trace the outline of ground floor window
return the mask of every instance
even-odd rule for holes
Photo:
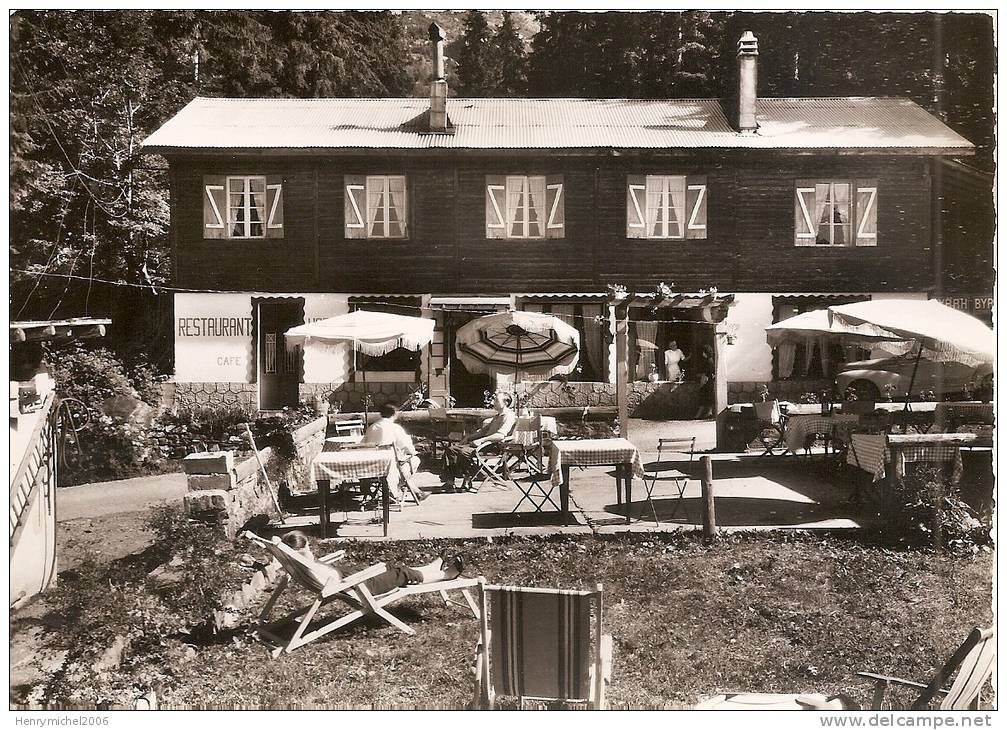
[[[381,356],[367,356],[353,350],[353,370],[358,373],[364,366],[368,372],[418,372],[420,368],[420,360],[421,352],[398,348]],[[350,297],[349,302],[350,311],[360,311],[382,312],[399,315],[417,317],[421,316],[421,297]]]
[[[782,353],[782,348],[774,348],[773,353],[772,372],[774,380],[791,379],[834,379],[843,363],[868,358],[871,350],[854,346],[844,345],[828,338],[809,338],[796,344],[791,352]],[[777,323],[806,312],[824,309],[832,306],[869,300],[869,296],[830,297],[773,297],[773,322]]]
[[[567,376],[567,380],[587,382],[608,382],[608,347],[611,341],[609,330],[608,308],[606,304],[599,302],[565,302],[561,301],[531,301],[523,303],[522,310],[551,314],[558,317],[575,328],[579,333],[581,346],[579,362],[575,370]]]
[[[637,381],[668,381],[695,380],[699,375],[698,364],[699,355],[705,346],[714,347],[714,327],[708,323],[694,320],[680,309],[669,307],[653,308],[631,308],[628,344],[630,379]]]

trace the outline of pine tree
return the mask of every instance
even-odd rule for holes
[[[513,14],[509,12],[504,12],[502,22],[495,36],[495,47],[499,77],[495,92],[499,97],[520,97],[527,93],[527,52],[524,39],[515,24]]]
[[[465,97],[486,97],[494,94],[499,76],[496,53],[493,48],[490,30],[486,16],[482,11],[470,10],[466,15],[462,40],[458,60],[459,64],[458,75],[459,82],[458,95]]]

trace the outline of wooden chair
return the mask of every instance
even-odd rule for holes
[[[675,517],[681,506],[687,519],[691,521],[685,500],[684,492],[692,475],[695,453],[695,437],[674,439],[658,438],[657,461],[644,465],[644,484],[646,492],[646,501],[650,506],[656,524],[660,524],[653,500],[653,492],[659,480],[671,480],[679,493],[670,519]],[[686,472],[677,467],[687,459]]]
[[[559,590],[489,585],[479,578],[480,637],[476,649],[476,678],[473,706],[492,710],[498,695],[515,696],[522,704],[527,700],[586,704],[593,709],[604,709],[606,686],[610,680],[612,657],[612,637],[602,633],[603,590],[599,583],[594,591]]]
[[[446,605],[468,606],[474,616],[479,617],[477,606],[469,590],[478,583],[477,579],[463,578],[401,587],[379,595],[372,595],[364,582],[385,572],[385,563],[379,563],[343,578],[331,565],[345,554],[340,551],[312,560],[291,548],[276,537],[267,540],[246,530],[242,535],[265,548],[286,571],[259,615],[254,634],[274,646],[271,655],[276,658],[369,615],[377,616],[406,634],[413,635],[416,631],[387,611],[385,607],[408,596],[438,592]],[[312,601],[301,606],[280,619],[267,623],[271,610],[292,581],[314,596]],[[348,604],[351,609],[348,613],[333,618],[311,631],[307,631],[318,610],[336,600]],[[292,620],[299,620],[290,639],[282,639],[273,631]],[[461,590],[465,604],[448,597],[450,590]]]
[[[759,456],[774,456],[776,448],[782,448],[784,453],[786,452],[784,422],[778,401],[754,403],[752,405],[759,427],[759,431],[756,437],[765,451]]]
[[[860,671],[857,676],[873,681],[875,685],[872,701],[872,709],[879,710],[884,708],[887,691],[894,685],[922,690],[909,709],[914,710],[930,709],[938,699],[940,703],[933,709],[950,710],[979,710],[981,693],[991,675],[996,662],[996,641],[994,628],[977,628],[972,630],[964,642],[926,685],[890,676]],[[943,689],[953,675],[950,687]]]

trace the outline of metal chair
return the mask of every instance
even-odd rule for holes
[[[778,401],[754,403],[753,407],[759,426],[759,431],[756,437],[764,450],[760,457],[775,455],[775,449],[780,448],[786,453],[785,430],[785,422]]]
[[[674,519],[681,505],[687,519],[691,521],[685,500],[684,492],[691,477],[695,454],[695,437],[690,438],[659,438],[657,452],[658,456],[657,461],[644,465],[644,484],[646,492],[646,501],[650,505],[656,525],[660,523],[653,500],[653,492],[659,479],[672,481],[679,493],[670,519]],[[677,468],[688,456],[687,473]],[[672,459],[665,460],[665,454]]]

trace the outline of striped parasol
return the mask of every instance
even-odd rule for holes
[[[511,311],[476,318],[457,330],[455,344],[456,355],[470,372],[489,374],[532,374],[547,377],[572,372],[579,360],[580,335],[576,329],[557,317],[542,313]]]

